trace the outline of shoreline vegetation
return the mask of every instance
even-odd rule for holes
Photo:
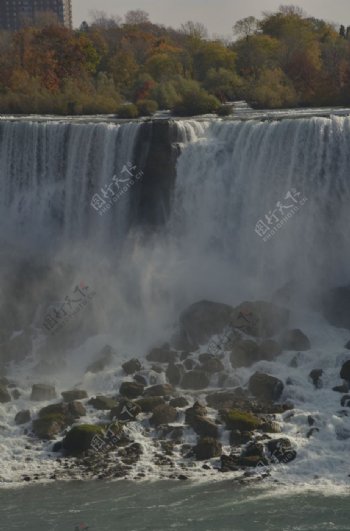
[[[245,99],[253,108],[275,109],[350,105],[350,27],[335,25],[307,15],[299,7],[283,6],[275,13],[263,13],[261,18],[248,17],[234,23],[232,40],[220,38],[210,39],[207,30],[201,23],[189,22],[176,29],[151,23],[147,13],[141,10],[131,11],[122,19],[96,12],[92,24],[83,22],[78,30],[70,30],[56,24],[25,27],[16,32],[0,31],[0,114],[45,114],[68,115],[115,114],[120,118],[132,119],[141,116],[151,116],[158,110],[170,110],[176,117],[216,113],[225,117],[233,111],[225,102]]]

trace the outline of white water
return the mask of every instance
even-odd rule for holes
[[[293,120],[232,122],[226,121],[187,121],[175,123],[180,132],[182,152],[178,162],[173,204],[166,229],[146,237],[139,231],[128,234],[128,198],[113,207],[113,213],[100,217],[89,207],[89,180],[101,186],[110,182],[112,175],[131,159],[140,125],[1,123],[0,164],[0,213],[6,236],[15,239],[21,234],[35,242],[44,242],[64,234],[64,257],[82,255],[78,263],[82,274],[97,291],[96,312],[106,334],[91,338],[67,358],[50,378],[60,392],[77,384],[91,392],[111,392],[118,387],[121,376],[120,365],[128,356],[143,357],[148,347],[169,337],[171,326],[181,309],[194,301],[205,298],[235,304],[247,299],[270,298],[274,290],[292,279],[295,283],[292,326],[298,326],[311,338],[312,350],[299,356],[297,369],[288,365],[296,353],[284,352],[275,363],[261,362],[252,368],[237,371],[231,375],[244,386],[252,372],[260,368],[285,380],[290,376],[293,385],[286,386],[284,398],[292,400],[296,407],[294,416],[285,427],[286,433],[296,445],[299,457],[292,463],[272,470],[272,476],[283,482],[348,486],[347,458],[350,448],[350,419],[336,415],[340,408],[340,395],[330,389],[340,383],[339,372],[342,362],[350,357],[343,347],[350,333],[327,325],[318,313],[307,309],[305,294],[349,282],[350,238],[348,234],[350,187],[350,120],[347,116]],[[13,371],[22,383],[23,397],[9,405],[0,405],[2,430],[0,436],[3,465],[2,480],[12,481],[35,465],[24,462],[25,455],[35,456],[35,452],[22,452],[27,439],[13,423],[15,412],[28,406],[30,384],[38,379],[35,371],[35,356]],[[255,233],[255,225],[293,188],[308,200],[299,210],[267,243]],[[96,377],[84,376],[84,370],[100,347],[108,341],[119,351],[119,358],[114,369]],[[308,378],[309,370],[322,367],[324,387],[316,391]],[[319,433],[306,439],[308,414],[316,416]],[[151,476],[158,470],[145,460],[140,466]],[[110,251],[119,250],[117,262],[108,262]],[[44,467],[55,466],[40,449]],[[52,215],[56,204],[61,222],[56,224]],[[105,243],[104,252],[95,248],[101,240]],[[32,411],[40,407],[29,402]],[[66,243],[74,240],[73,249]],[[199,467],[197,476],[204,476]]]

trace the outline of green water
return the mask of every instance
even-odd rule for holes
[[[74,531],[77,525],[83,523],[92,531],[120,531],[171,530],[202,531],[301,530],[350,530],[349,495],[324,495],[312,493],[295,494],[291,493],[279,494],[279,486],[270,485],[262,490],[236,486],[229,482],[201,485],[184,482],[150,482],[137,484],[123,481],[114,483],[92,482],[58,483],[48,486],[35,486],[1,491],[0,526],[1,531],[17,530],[34,531]]]

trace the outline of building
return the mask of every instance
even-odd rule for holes
[[[40,19],[46,16],[54,15],[58,21],[68,28],[72,28],[72,7],[71,0],[0,0],[0,29],[5,30],[17,30],[26,25],[35,25]]]

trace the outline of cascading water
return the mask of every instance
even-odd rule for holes
[[[341,363],[347,358],[343,348],[348,332],[331,327],[305,305],[302,295],[349,282],[350,237],[347,230],[350,216],[347,206],[350,194],[350,117],[330,117],[275,120],[224,121],[216,120],[171,122],[165,134],[144,123],[123,124],[0,122],[0,211],[3,248],[18,246],[20,254],[53,252],[49,263],[65,262],[74,263],[74,269],[96,292],[93,318],[96,326],[85,334],[85,343],[70,350],[52,378],[57,388],[67,389],[77,384],[98,347],[109,341],[118,351],[118,363],[130,356],[142,358],[149,347],[169,338],[174,322],[183,308],[197,300],[206,299],[234,304],[260,298],[270,299],[276,289],[292,281],[295,298],[291,326],[300,326],[310,337],[313,349],[295,358],[295,353],[285,352],[274,362],[260,361],[252,370],[261,369],[289,381],[284,394],[296,404],[294,419],[286,431],[298,448],[298,459],[288,473],[307,483],[321,461],[324,472],[338,479],[350,447],[346,417],[334,416],[340,401],[330,388],[336,384]],[[140,183],[132,187],[101,217],[91,206],[91,198],[131,161],[145,173]],[[107,392],[115,389],[114,372],[108,371],[95,379],[85,376],[84,387],[90,392]],[[33,355],[13,369],[30,384],[37,369],[37,352],[34,344]],[[306,444],[304,423],[309,415],[315,416],[323,436]],[[324,370],[327,387],[316,394],[307,377],[314,367]],[[1,441],[5,462],[11,463],[11,442],[18,434],[12,426],[13,410],[8,418],[10,434]],[[298,202],[299,210],[278,227],[275,215],[281,217],[277,204],[282,204],[284,215]],[[30,299],[32,304],[45,306],[52,302],[43,288]],[[251,369],[242,368],[232,376],[243,386],[247,383]],[[264,234],[277,230],[266,240],[255,231],[259,220],[264,222]],[[161,139],[171,147],[165,158],[155,144]],[[62,300],[70,292],[71,280],[65,284],[64,275],[60,287]],[[23,385],[23,396],[18,407],[25,408],[29,390]],[[1,268],[12,281],[4,252]],[[56,346],[52,342],[44,357],[54,357]],[[3,475],[9,481],[13,472],[9,465]],[[309,461],[314,452],[319,454],[319,463]],[[26,444],[23,435],[17,445]],[[281,477],[288,472],[282,467]]]

